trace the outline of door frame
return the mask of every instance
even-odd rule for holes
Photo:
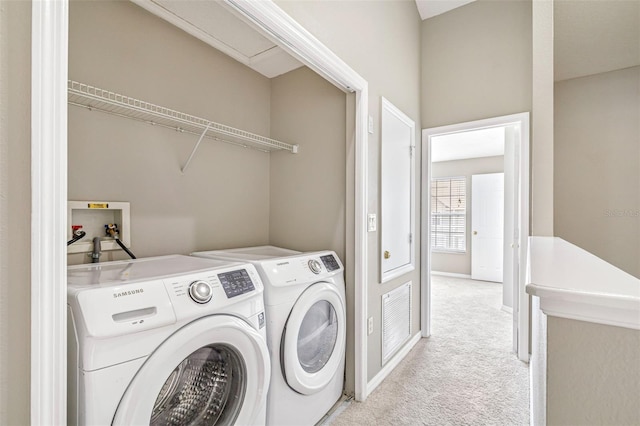
[[[519,221],[521,225],[514,242],[514,247],[518,256],[514,256],[514,263],[519,264],[518,275],[518,282],[514,289],[514,302],[513,306],[514,316],[517,321],[517,333],[514,348],[520,360],[528,362],[530,353],[529,342],[530,327],[529,322],[530,300],[525,290],[526,278],[527,240],[529,236],[530,218],[529,196],[530,168],[529,158],[530,154],[530,112],[515,114],[426,129],[422,130],[422,150],[423,154],[422,169],[422,213],[428,218],[422,220],[421,299],[421,319],[422,337],[429,337],[431,333],[431,241],[430,232],[431,152],[431,138],[444,135],[492,127],[500,127],[512,125],[520,125],[520,137],[515,140],[517,146],[515,158],[516,175],[518,196],[514,203],[519,210]]]
[[[67,120],[68,0],[32,1],[31,60],[31,299],[31,325],[30,424],[66,424],[67,333],[66,280],[66,249],[63,242],[66,238],[67,202]]]
[[[42,0],[32,2],[31,129],[31,184],[31,343],[30,414],[32,424],[66,424],[66,347],[67,327],[66,304],[66,248],[63,243],[66,237],[67,213],[67,140],[68,20],[69,0]],[[367,364],[367,276],[368,266],[366,225],[367,201],[366,193],[367,171],[368,82],[272,1],[225,0],[225,4],[245,20],[303,63],[346,93],[353,93],[355,113],[346,115],[354,119],[353,134],[348,136],[347,175],[354,175],[353,187],[347,187],[347,193],[354,194],[351,220],[347,220],[346,245],[353,248],[353,257],[348,256],[345,263],[351,269],[355,296],[354,300],[355,398],[361,401],[368,397]]]

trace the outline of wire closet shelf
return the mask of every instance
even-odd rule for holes
[[[72,105],[103,112],[118,116],[136,120],[173,129],[180,132],[189,133],[201,136],[182,170],[186,169],[202,138],[208,138],[248,148],[257,149],[266,152],[277,150],[286,150],[292,153],[297,153],[299,145],[294,145],[242,130],[164,107],[75,81],[68,80],[68,103]],[[225,138],[218,137],[223,134]]]

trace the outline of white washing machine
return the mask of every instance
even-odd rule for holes
[[[291,425],[314,425],[325,415],[342,395],[344,376],[346,329],[344,269],[337,255],[331,251],[303,253],[271,246],[260,246],[247,248],[191,253],[195,256],[219,259],[251,262],[257,269],[265,285],[264,297],[267,322],[267,341],[271,357],[272,375],[267,407],[267,424],[276,426]]]
[[[175,255],[68,267],[68,422],[75,425],[261,425],[265,423],[267,394],[270,376],[270,363],[266,340],[262,281],[253,265]]]

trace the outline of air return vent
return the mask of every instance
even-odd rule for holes
[[[382,357],[384,362],[400,348],[411,336],[411,293],[412,283],[408,282],[382,296]]]

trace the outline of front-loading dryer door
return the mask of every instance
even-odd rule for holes
[[[308,395],[313,394],[323,389],[335,376],[341,365],[344,358],[346,329],[346,320],[344,303],[343,299],[335,286],[325,282],[319,282],[311,286],[304,291],[295,303],[287,320],[282,340],[281,359],[283,369],[287,383],[294,390],[302,394]]]
[[[202,318],[188,324],[173,334],[154,351],[141,367],[126,390],[115,413],[113,425],[204,425],[261,424],[265,421],[264,413],[270,376],[270,364],[268,350],[262,336],[245,322],[232,316],[216,315]]]

